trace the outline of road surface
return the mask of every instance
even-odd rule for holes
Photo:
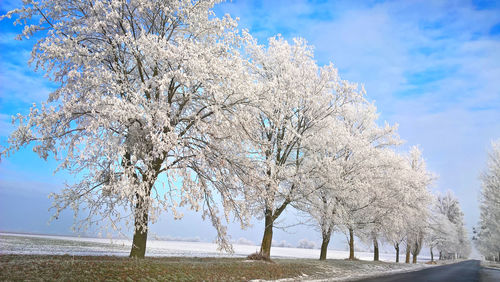
[[[463,282],[480,282],[500,281],[500,269],[482,268],[479,261],[475,260],[470,260],[458,263],[433,267],[417,271],[390,275],[358,280],[357,281],[385,282],[400,281],[426,281],[430,282],[437,281],[442,282],[446,281]]]

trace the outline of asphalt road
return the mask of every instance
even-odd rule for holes
[[[470,260],[464,262],[428,268],[418,271],[382,276],[368,279],[358,280],[359,281],[385,282],[396,281],[429,281],[427,282],[435,281],[443,282],[441,281],[466,282],[483,281],[487,282],[492,281],[500,281],[500,270],[480,267],[480,262],[476,260]]]

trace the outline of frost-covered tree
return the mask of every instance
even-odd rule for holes
[[[154,221],[162,210],[172,210],[177,218],[176,207],[188,206],[208,216],[218,231],[218,242],[224,249],[230,249],[217,207],[220,198],[227,218],[231,210],[245,224],[244,202],[238,198],[241,186],[238,180],[241,168],[236,166],[233,152],[239,151],[238,110],[248,94],[245,62],[239,54],[244,37],[236,28],[236,22],[228,16],[217,18],[211,9],[217,0],[181,1],[119,0],[99,1],[42,0],[38,1],[26,1],[23,7],[9,12],[6,17],[14,16],[17,23],[25,26],[21,37],[27,38],[39,31],[42,37],[33,47],[31,62],[59,86],[42,106],[34,106],[26,117],[19,115],[17,119],[19,126],[10,139],[11,146],[2,155],[8,154],[28,144],[34,144],[33,150],[45,160],[51,153],[59,162],[58,170],[64,169],[75,175],[75,181],[60,193],[52,195],[56,214],[70,206],[76,214],[82,209],[87,210],[84,221],[77,225],[81,227],[108,219],[114,228],[120,219],[132,219],[135,232],[130,257],[144,257],[149,221]]]
[[[495,142],[492,142],[492,148],[489,154],[487,165],[480,178],[481,182],[481,209],[479,226],[477,232],[477,245],[479,250],[487,259],[500,261],[500,140],[496,140]]]
[[[454,225],[448,218],[445,214],[441,213],[438,206],[438,202],[436,198],[434,203],[431,208],[428,225],[428,229],[427,233],[426,242],[430,249],[431,261],[434,261],[434,250],[436,249],[440,250],[447,249],[449,245],[454,245],[457,237],[456,233],[457,231]]]
[[[393,157],[390,150],[382,150],[383,148],[400,143],[396,135],[395,137],[396,126],[392,127],[386,124],[383,128],[373,125],[376,119],[372,119],[372,126],[367,128],[361,127],[357,127],[356,123],[352,124],[350,132],[359,139],[367,143],[362,150],[358,150],[349,148],[346,156],[343,160],[342,169],[342,187],[348,191],[343,202],[343,208],[346,215],[340,224],[344,233],[348,234],[349,252],[349,259],[354,259],[354,230],[360,231],[374,226],[375,223],[380,220],[383,215],[388,212],[385,201],[392,190],[398,188],[388,184],[395,175]],[[371,231],[370,239],[376,244],[376,237]],[[363,233],[358,235],[363,237]]]
[[[407,201],[408,207],[406,215],[407,216],[406,245],[406,257],[405,262],[410,263],[410,254],[413,255],[412,263],[417,263],[417,257],[423,246],[427,225],[427,221],[429,214],[429,207],[432,200],[431,195],[428,189],[432,182],[434,177],[427,170],[425,161],[419,148],[415,146],[410,149],[407,158],[407,162],[409,166],[407,182],[405,189],[405,193],[408,193],[408,197]]]
[[[388,216],[384,217],[379,223],[381,231],[382,238],[393,246],[396,252],[396,262],[399,262],[400,251],[407,238],[407,230],[409,229],[410,217],[414,215],[416,210],[420,209],[420,206],[414,204],[414,198],[416,194],[412,191],[413,187],[411,184],[415,178],[414,173],[410,165],[404,157],[398,154],[399,162],[399,171],[395,172],[395,175],[392,175],[393,183],[397,188],[391,199],[393,205],[389,207]]]
[[[384,224],[382,227],[382,235],[384,240],[392,245],[396,251],[395,262],[399,262],[399,258],[401,247],[406,238],[407,223],[405,213],[397,209],[394,209],[390,218],[385,222],[391,224]]]
[[[447,191],[446,195],[438,195],[436,207],[438,213],[444,216],[449,222],[444,225],[447,231],[447,239],[436,246],[440,254],[440,259],[445,259],[466,258],[470,253],[470,242],[464,225],[463,212],[462,212],[458,201],[451,191]],[[451,226],[445,226],[451,224]]]
[[[403,204],[408,197],[404,188],[406,184],[408,168],[404,158],[393,151],[389,149],[380,150],[379,163],[374,176],[373,184],[375,193],[373,203],[364,210],[363,209],[364,218],[369,220],[369,223],[364,226],[359,230],[360,238],[367,242],[373,243],[374,257],[375,262],[379,259],[379,244],[385,240],[389,241],[394,245],[397,252],[399,251],[399,244],[403,238],[402,231],[406,226],[406,217],[401,216],[407,212],[408,205]]]
[[[338,162],[345,157],[348,144],[357,141],[349,133],[345,120],[349,110],[347,110],[367,103],[363,98],[363,91],[358,91],[356,85],[343,81],[341,87],[341,92],[351,97],[350,101],[342,106],[340,110],[335,113],[335,118],[331,119],[319,133],[312,136],[305,154],[303,166],[307,168],[308,174],[305,184],[309,188],[310,194],[297,201],[293,204],[296,208],[304,212],[314,220],[322,236],[322,241],[320,259],[326,259],[326,253],[330,238],[336,225],[343,216],[342,203],[345,195],[348,191],[340,186],[340,182],[341,168]]]
[[[338,110],[350,99],[349,94],[341,91],[337,70],[330,65],[318,67],[313,57],[312,49],[303,39],[295,39],[292,45],[279,36],[269,39],[268,48],[255,44],[249,49],[253,65],[252,74],[256,83],[256,90],[253,94],[256,100],[255,110],[249,113],[247,130],[250,150],[247,155],[255,164],[251,177],[253,183],[251,191],[252,195],[248,197],[253,205],[256,214],[264,218],[264,233],[260,251],[263,255],[270,256],[274,223],[290,204],[308,195],[310,186],[306,184],[308,180],[310,167],[304,166],[304,159],[309,157],[308,151],[314,139],[335,115]]]
[[[318,134],[314,143],[317,147],[306,161],[310,167],[314,167],[310,176],[311,185],[315,187],[305,201],[297,207],[309,214],[317,224],[322,236],[320,259],[326,259],[328,244],[334,229],[346,223],[353,223],[352,215],[368,207],[381,195],[377,193],[378,185],[388,177],[384,173],[390,170],[381,148],[398,142],[394,135],[396,128],[388,126],[380,127],[376,124],[377,115],[375,106],[363,99],[363,89],[358,94],[353,96],[358,98],[344,105],[335,120],[326,128],[324,133]],[[345,84],[345,92],[356,90],[356,85]],[[366,224],[365,219],[360,222],[355,224]]]

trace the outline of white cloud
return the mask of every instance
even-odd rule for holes
[[[49,81],[40,74],[37,74],[29,70],[27,66],[20,62],[12,63],[5,61],[0,69],[1,74],[0,79],[0,98],[3,103],[17,103],[21,102],[25,105],[30,105],[35,102],[38,104],[47,99],[49,94],[52,90]]]

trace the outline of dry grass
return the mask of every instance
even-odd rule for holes
[[[123,257],[103,256],[72,256],[66,255],[62,256],[18,255],[0,255],[0,280],[43,280],[48,281],[61,280],[84,281],[82,280],[131,281],[143,280],[158,281],[244,281],[254,279],[271,279],[290,278],[317,273],[318,269],[313,265],[290,261],[282,261],[275,263],[268,263],[260,261],[249,261],[239,258],[159,258],[131,259]]]
[[[132,259],[125,257],[112,256],[26,255],[0,255],[0,281],[34,280],[39,281],[171,281],[246,281],[254,279],[273,280],[286,278],[290,281],[309,279],[340,281],[383,274],[389,272],[410,271],[424,268],[422,264],[410,264],[366,261],[360,260],[352,261],[340,259],[330,259],[323,261],[312,259],[273,259],[272,263],[261,260],[249,260],[245,258],[208,258],[186,257],[151,257],[144,259]]]
[[[247,259],[250,260],[256,260],[261,261],[272,262],[272,260],[266,255],[259,252],[257,252],[252,254],[251,254],[247,256]]]

